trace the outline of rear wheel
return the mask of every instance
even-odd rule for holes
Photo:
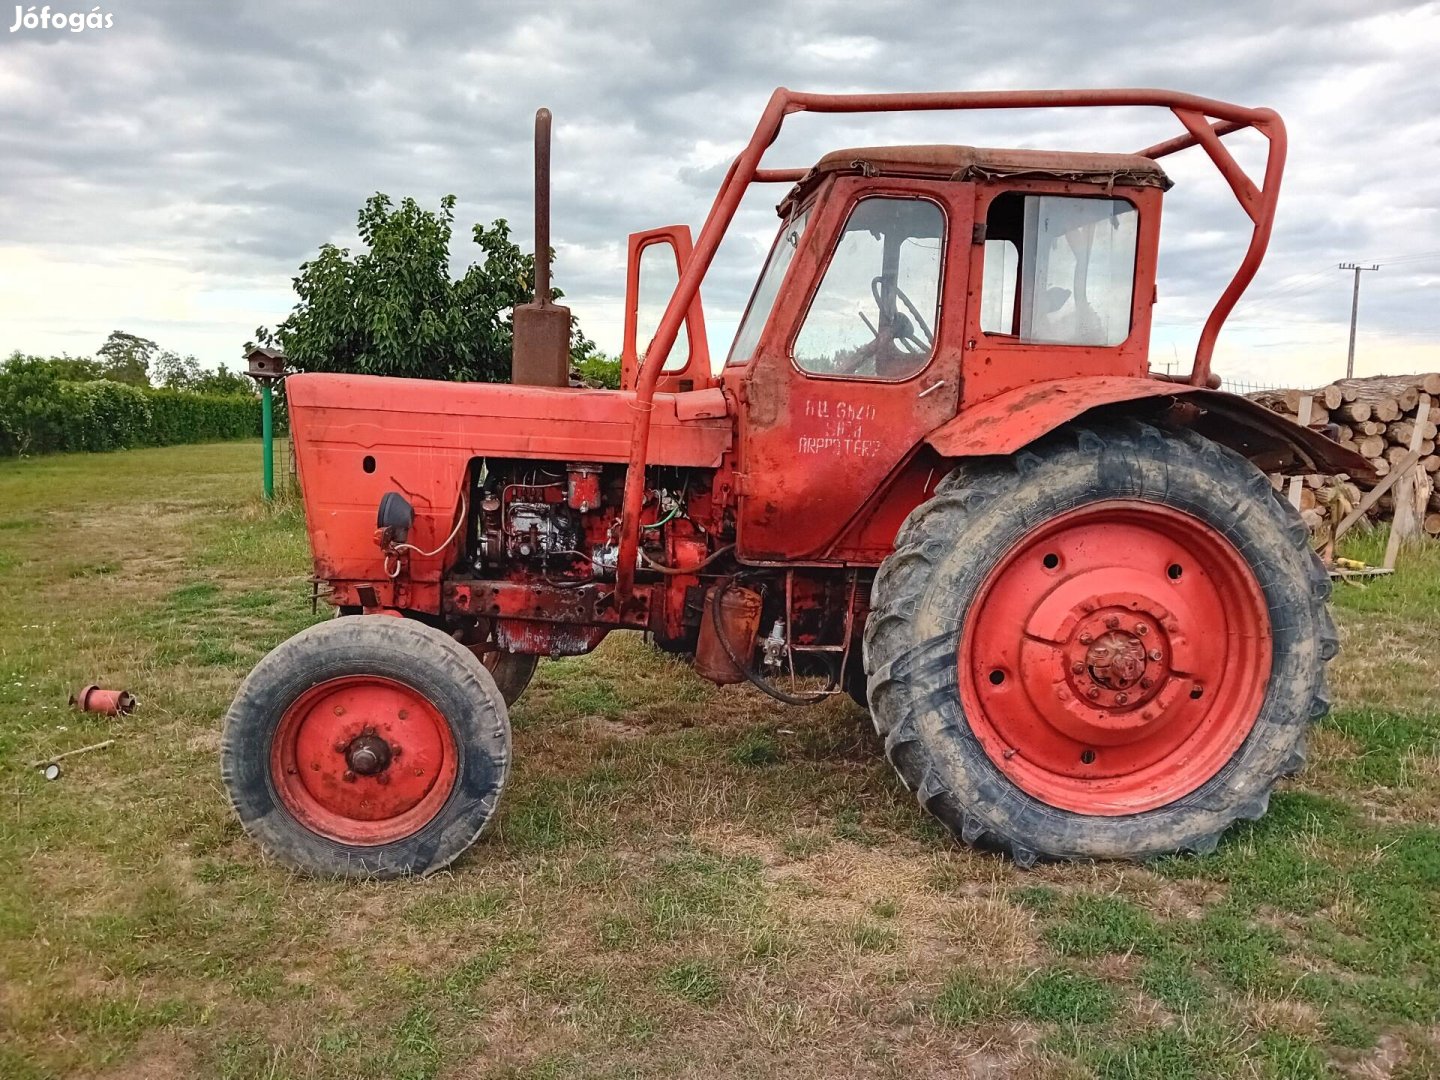
[[[431,872],[449,864],[477,839],[494,814],[509,766],[509,724],[505,704],[488,670],[465,648],[444,633],[412,620],[381,616],[357,616],[314,625],[272,650],[245,679],[226,717],[222,746],[222,774],[243,827],[268,853],[292,867],[323,875],[390,877]]]
[[[1233,820],[1262,816],[1276,779],[1300,769],[1308,723],[1327,711],[1323,667],[1339,646],[1325,604],[1330,585],[1299,519],[1248,461],[1191,433],[1126,424],[1066,431],[1012,458],[965,464],[910,516],[875,583],[865,649],[869,701],[891,761],[925,806],[963,840],[1010,851],[1022,864],[1043,858],[1143,858],[1176,851],[1209,851]]]

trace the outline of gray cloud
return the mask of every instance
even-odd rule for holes
[[[115,0],[113,29],[74,35],[0,34],[0,259],[17,251],[89,263],[134,280],[162,265],[197,296],[245,293],[251,322],[154,317],[142,329],[211,362],[229,357],[216,342],[244,340],[258,319],[283,317],[290,276],[323,240],[352,243],[355,209],[376,189],[430,203],[452,190],[461,200],[456,258],[467,259],[468,223],[505,215],[526,244],[530,209],[529,132],[535,106],[546,104],[557,114],[554,236],[561,251],[557,277],[588,329],[615,348],[624,234],[659,223],[702,220],[728,160],[744,143],[774,85],[820,90],[1163,85],[1280,109],[1291,125],[1291,163],[1272,255],[1224,346],[1236,365],[1259,372],[1273,343],[1330,333],[1348,314],[1348,279],[1316,273],[1339,260],[1440,252],[1440,124],[1430,119],[1440,88],[1432,53],[1440,38],[1437,5],[1346,2],[1194,5],[1161,11],[1152,4],[761,3],[523,4],[244,2],[223,5],[164,0]],[[1131,112],[1069,116],[1053,113],[793,118],[766,162],[803,166],[834,146],[911,141],[1131,150],[1174,132],[1169,117]],[[1179,184],[1166,205],[1159,328],[1192,337],[1244,248],[1244,218],[1197,150],[1170,166]],[[1398,262],[1366,282],[1366,332],[1434,344],[1437,259]],[[748,196],[703,293],[718,326],[742,307],[774,223],[775,189]],[[45,348],[77,330],[59,314],[30,320],[0,347]]]

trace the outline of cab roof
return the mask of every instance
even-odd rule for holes
[[[1167,191],[1173,184],[1157,161],[1137,155],[1013,149],[994,149],[957,145],[933,144],[839,149],[826,154],[797,184],[796,193],[813,186],[823,175],[838,174],[931,178],[960,181],[997,179],[1001,177],[1030,177],[1102,184],[1109,186],[1155,187]]]

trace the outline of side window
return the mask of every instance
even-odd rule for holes
[[[981,331],[987,333],[995,333],[1013,336],[1017,334],[1018,310],[1019,249],[1014,241],[1007,239],[986,239],[984,251],[984,273],[981,298]]]
[[[636,317],[636,345],[642,359],[659,327],[665,310],[679,282],[678,253],[669,241],[657,241],[642,247],[639,257],[639,284]],[[687,366],[690,356],[687,320],[682,320],[676,337],[663,368],[665,372],[681,371]]]
[[[1017,337],[1023,343],[1111,346],[1123,343],[1130,332],[1139,213],[1127,200],[1006,193],[991,202],[987,218],[981,305],[981,332]]]
[[[939,206],[924,199],[874,197],[861,200],[852,211],[794,345],[794,361],[804,372],[895,380],[907,378],[924,368],[933,352],[938,314],[944,240],[944,216]]]
[[[743,319],[738,329],[727,359],[727,365],[746,363],[751,359],[775,302],[782,282],[804,234],[810,212],[808,206],[783,224],[755,288]]]

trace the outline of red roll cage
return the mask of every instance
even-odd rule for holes
[[[1157,107],[1170,109],[1186,130],[1183,134],[1139,151],[1140,156],[1157,159],[1196,145],[1202,146],[1253,223],[1252,237],[1241,264],[1206,320],[1198,342],[1188,383],[1202,387],[1209,381],[1211,356],[1221,327],[1257,271],[1269,242],[1286,154],[1286,132],[1280,116],[1272,110],[1247,108],[1196,95],[1153,89],[940,92],[863,94],[817,94],[794,92],[782,87],[774,91],[747,146],[731,165],[713,203],[636,376],[636,411],[622,509],[617,572],[617,595],[622,601],[630,594],[634,580],[650,430],[650,410],[657,382],[682,323],[749,184],[757,182],[795,182],[809,170],[763,170],[758,167],[764,152],[776,140],[786,115],[797,112],[838,113],[1104,107]],[[1258,188],[1221,143],[1221,137],[1251,127],[1266,137],[1269,145],[1262,183]]]

